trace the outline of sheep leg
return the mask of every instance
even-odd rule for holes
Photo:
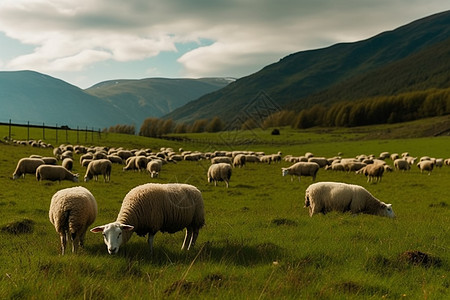
[[[181,250],[189,249],[191,245],[193,236],[193,232],[191,227],[187,227],[189,228],[186,228],[186,232],[184,241],[182,245]]]
[[[186,250],[188,250],[192,247],[194,247],[199,234],[199,228],[195,228],[194,227],[192,236],[188,249]]]
[[[72,241],[72,253],[77,253],[79,244],[80,244],[80,236],[76,233],[72,233],[71,237]]]
[[[148,245],[149,243],[151,253],[153,253],[153,248],[154,234],[149,233],[148,236]]]
[[[64,255],[65,253],[65,249],[67,241],[66,237],[66,233],[65,232],[60,234],[61,244],[61,254]]]

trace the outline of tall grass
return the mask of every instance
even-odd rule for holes
[[[207,162],[184,162],[164,165],[159,179],[151,179],[147,173],[121,171],[122,166],[114,165],[110,183],[99,182],[77,183],[91,190],[97,200],[100,212],[94,226],[114,221],[124,196],[131,188],[146,182],[183,182],[195,185],[201,190],[205,201],[206,225],[201,231],[195,248],[187,253],[180,250],[184,233],[156,234],[153,255],[149,250],[145,239],[134,235],[115,257],[108,255],[100,235],[87,233],[85,248],[78,254],[59,255],[59,238],[47,217],[51,197],[57,190],[78,184],[67,182],[38,182],[29,174],[24,179],[12,180],[11,176],[19,158],[32,154],[51,155],[51,149],[0,144],[0,227],[5,229],[8,224],[31,220],[31,232],[15,234],[0,230],[0,298],[41,299],[81,298],[96,299],[175,298],[268,299],[272,298],[343,299],[382,298],[443,299],[449,296],[450,199],[449,194],[450,167],[434,170],[431,175],[421,174],[416,166],[407,172],[386,173],[381,183],[369,184],[363,176],[322,170],[318,174],[317,181],[340,181],[362,185],[381,200],[392,204],[397,217],[393,220],[374,216],[332,213],[311,218],[303,207],[305,190],[312,180],[308,177],[300,181],[281,176],[281,168],[290,164],[249,164],[243,168],[234,169],[229,189],[223,183],[216,187],[206,182]],[[416,156],[450,157],[450,141],[448,137],[395,140],[355,140],[351,132],[310,134],[289,131],[290,138],[266,136],[260,137],[267,140],[258,144],[235,146],[250,150],[299,155],[309,150],[319,156],[333,156],[340,152],[345,156],[353,156],[360,153],[377,154],[382,151],[399,152],[407,151]],[[196,150],[226,147],[220,134],[207,136],[206,143],[184,143],[112,134],[101,138],[100,145],[158,149],[163,146]],[[415,263],[404,256],[407,251],[421,251],[431,258],[428,264]],[[75,171],[84,174],[84,169],[75,162]]]

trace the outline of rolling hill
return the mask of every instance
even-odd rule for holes
[[[114,80],[99,83],[85,90],[89,94],[97,97],[112,105],[135,124],[140,126],[145,119],[149,117],[160,117],[187,103],[204,95],[215,91],[224,87],[234,80],[233,79],[223,78],[180,79],[156,78],[148,78],[139,80]]]
[[[55,125],[66,125],[72,128],[85,127],[105,128],[119,124],[135,125],[138,130],[145,117],[159,117],[186,103],[203,95],[221,88],[227,85],[231,79],[212,78],[198,79],[167,79],[159,78],[136,80],[119,80],[103,82],[95,85],[87,90],[83,90],[64,81],[47,75],[32,71],[13,71],[9,72],[0,72],[0,122],[7,122],[11,119],[13,123],[23,123]]]
[[[441,60],[447,65],[450,60],[448,49],[448,41],[450,37],[450,11],[446,11],[413,22],[391,31],[384,32],[365,40],[352,43],[341,43],[325,48],[294,53],[273,64],[267,66],[258,72],[239,79],[222,89],[204,96],[177,109],[164,117],[180,122],[191,122],[198,119],[210,119],[216,115],[228,123],[257,101],[263,91],[264,98],[278,107],[286,107],[299,109],[309,107],[320,101],[336,101],[334,99],[367,97],[369,90],[371,95],[393,94],[400,90],[428,88],[448,82],[445,76],[447,69],[441,67],[437,70],[427,66],[435,50],[439,48]],[[396,68],[403,67],[403,80],[397,80]],[[440,72],[444,72],[443,77],[436,82],[432,78]],[[386,68],[392,68],[384,79],[380,81]],[[334,93],[337,89],[341,94],[340,98],[334,98]],[[318,93],[322,93],[323,98],[314,98]],[[386,81],[390,86],[388,90],[384,88]],[[433,64],[440,61],[434,58]],[[378,78],[376,82],[372,81],[374,77]],[[422,61],[416,65],[417,59]],[[351,94],[357,90],[358,94]]]

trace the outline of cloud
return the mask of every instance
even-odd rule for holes
[[[181,54],[177,62],[183,66],[185,75],[194,77],[209,76],[240,76],[248,74],[293,52],[327,46],[337,42],[352,41],[369,37],[385,30],[389,30],[414,20],[449,8],[446,0],[430,0],[425,3],[419,0],[378,1],[362,0],[277,0],[205,0],[187,1],[183,0],[161,1],[137,0],[132,1],[114,0],[79,0],[75,3],[70,0],[2,0],[0,4],[0,31],[11,38],[34,47],[32,52],[7,60],[3,59],[3,67],[9,69],[34,69],[42,71],[81,71],[98,62],[107,61],[125,62],[138,61],[157,56],[163,52],[178,52],[177,44],[197,42],[198,47]],[[211,41],[207,46],[200,43],[204,39]]]

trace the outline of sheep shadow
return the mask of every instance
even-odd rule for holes
[[[154,245],[153,254],[146,242],[130,242],[120,248],[119,253],[112,256],[121,259],[126,259],[130,261],[137,260],[144,261],[150,264],[160,266],[165,266],[169,264],[179,263],[188,265],[194,261],[213,262],[246,267],[261,264],[272,263],[284,255],[283,248],[275,244],[269,242],[252,245],[248,245],[243,242],[224,240],[218,241],[209,241],[197,244],[194,248],[188,251],[183,251],[178,248],[169,247],[165,245]],[[109,255],[104,244],[96,244],[87,246],[84,251],[90,255],[100,256],[103,255]]]

